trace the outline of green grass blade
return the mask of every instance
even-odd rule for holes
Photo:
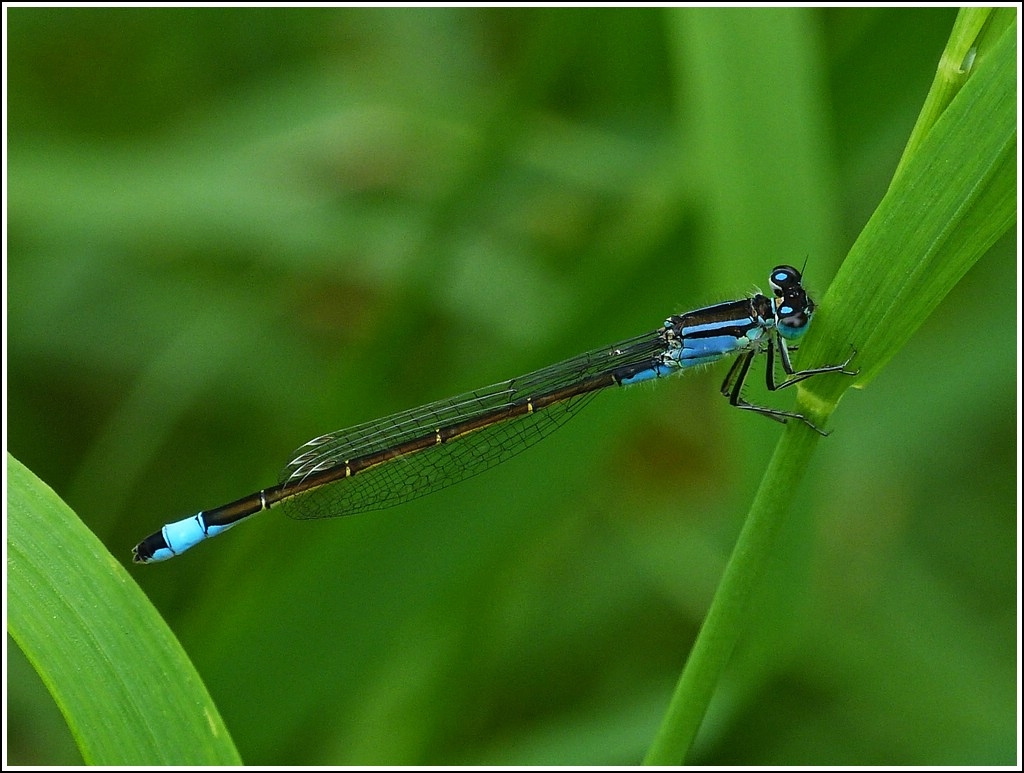
[[[905,148],[903,156],[894,177],[898,177],[908,159],[914,155],[936,121],[969,78],[974,65],[979,40],[993,9],[989,8],[961,8],[948,42],[939,62],[933,82],[923,107]],[[999,13],[991,26],[994,32],[999,30],[999,25],[1007,23],[1013,18],[1009,14]]]
[[[853,345],[858,351],[856,363],[862,370],[856,385],[864,387],[900,349],[959,280],[1016,221],[1016,22],[1014,17],[988,49],[979,49],[970,77],[935,122],[907,162],[856,241],[822,302],[813,334],[800,354],[804,363],[842,360]],[[805,409],[821,419],[827,416],[849,384],[835,377],[807,381],[801,391]],[[1003,11],[996,11],[989,24],[1003,19]]]
[[[12,456],[8,455],[8,631],[38,672],[65,717],[85,762],[97,765],[239,765],[240,759],[214,703],[179,643],[127,572],[55,493]]]
[[[929,116],[918,122],[914,143],[891,187],[856,242],[822,303],[811,335],[800,351],[803,364],[839,363],[856,346],[861,374],[856,383],[862,387],[893,357],[965,273],[1016,220],[1016,22],[998,10],[988,20],[988,28],[1002,31],[984,39],[967,77],[951,94],[942,78],[932,86],[944,93],[925,102]],[[770,557],[789,502],[808,465],[819,437],[805,427],[790,423],[777,446],[659,732],[645,762],[669,766],[683,762],[693,741],[718,681],[747,618],[749,599]],[[810,379],[800,391],[799,409],[820,424],[826,420],[853,379],[837,376]],[[961,15],[949,45],[960,51],[964,45],[964,26],[980,35],[985,25]]]

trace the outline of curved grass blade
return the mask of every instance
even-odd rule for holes
[[[240,765],[240,758],[209,694],[176,638],[126,571],[57,495],[9,453],[7,459],[8,505],[8,631],[36,669],[66,719],[86,765]]]

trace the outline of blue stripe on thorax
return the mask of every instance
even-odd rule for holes
[[[673,374],[692,367],[713,362],[748,349],[765,334],[766,329],[774,324],[774,317],[762,318],[758,313],[758,307],[749,299],[722,303],[683,315],[670,317],[665,324],[667,348],[651,366],[619,380],[620,385],[629,385]]]
[[[754,343],[764,335],[766,327],[771,322],[758,313],[756,302],[749,299],[723,303],[671,319],[676,335],[677,346],[668,353],[683,368],[709,363],[750,348]]]

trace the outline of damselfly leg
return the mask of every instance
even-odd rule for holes
[[[792,365],[789,349],[783,339],[779,338],[776,346],[776,336],[769,335],[766,348],[766,388],[772,392],[791,386],[813,376],[828,373],[838,373],[850,376],[859,375],[859,369],[851,371],[846,368],[857,354],[855,348],[843,363],[798,371]],[[733,363],[722,384],[721,391],[733,407],[758,413],[781,423],[786,423],[790,419],[799,420],[823,436],[828,436],[831,432],[823,430],[802,414],[749,403],[742,397],[742,390],[754,359],[761,352],[757,349],[751,349],[743,354]],[[780,383],[775,381],[775,367],[776,353],[788,378]]]

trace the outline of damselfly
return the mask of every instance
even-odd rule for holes
[[[783,423],[792,418],[823,434],[827,434],[800,413],[749,404],[741,393],[755,355],[766,354],[766,386],[771,392],[823,373],[857,374],[847,369],[853,354],[844,363],[798,371],[791,365],[790,348],[807,331],[814,308],[795,267],[777,266],[770,275],[773,297],[758,294],[669,317],[659,329],[573,358],[514,379],[315,438],[299,448],[280,475],[279,483],[236,501],[165,526],[134,547],[134,561],[144,563],[167,560],[250,517],[278,505],[295,519],[321,519],[386,508],[423,496],[477,474],[509,458],[543,438],[570,419],[601,390],[667,376],[732,355],[739,356],[726,375],[721,391],[733,406],[758,413]],[[779,383],[775,377],[776,354],[787,377]]]

